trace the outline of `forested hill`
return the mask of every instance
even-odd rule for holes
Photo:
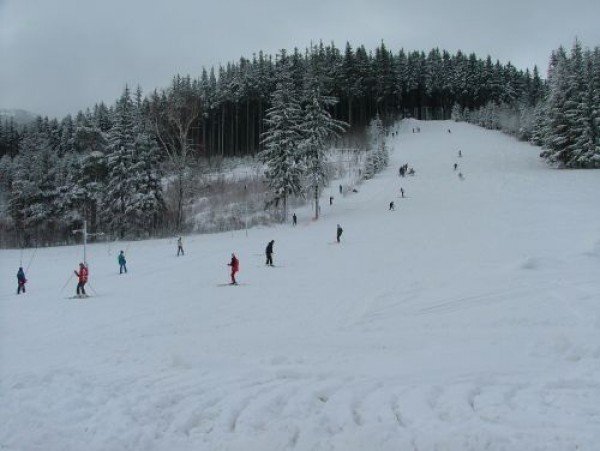
[[[209,158],[260,154],[263,163],[294,162],[285,169],[277,168],[279,183],[269,171],[261,181],[270,187],[269,199],[286,204],[288,196],[303,200],[312,189],[317,193],[327,185],[326,152],[331,144],[307,118],[313,105],[318,104],[312,119],[326,116],[340,122],[338,130],[356,131],[379,117],[384,125],[403,117],[466,120],[488,128],[501,129],[545,148],[540,152],[554,167],[583,168],[600,167],[600,48],[584,49],[577,40],[570,53],[561,48],[551,54],[547,82],[541,79],[537,68],[524,71],[491,59],[439,50],[406,52],[388,50],[383,43],[371,53],[362,46],[354,49],[348,44],[343,51],[322,43],[309,49],[272,55],[258,54],[221,67],[206,69],[197,77],[176,75],[169,86],[144,95],[139,87],[134,94],[128,87],[113,105],[100,104],[61,120],[38,117],[33,123],[20,129],[11,121],[0,124],[0,194],[6,201],[0,213],[0,229],[11,243],[27,241],[24,237],[45,235],[47,241],[72,240],[71,231],[87,220],[92,230],[100,229],[117,236],[139,237],[190,230],[186,223],[198,187],[189,175]],[[271,150],[264,144],[277,133],[294,135],[294,145],[277,145]],[[297,119],[286,124],[280,118],[291,106]],[[318,163],[310,176],[306,166],[309,152]],[[295,99],[281,104],[277,110],[275,99]],[[295,183],[288,184],[291,170]],[[319,137],[317,146],[309,137]]]
[[[511,104],[518,101],[533,105],[544,96],[545,86],[536,67],[533,71],[517,69],[510,63],[502,64],[489,56],[485,58],[459,51],[453,54],[445,50],[433,49],[428,52],[420,51],[390,50],[383,43],[372,52],[361,45],[354,49],[349,43],[344,49],[321,43],[309,49],[268,55],[262,52],[219,67],[208,68],[196,76],[175,76],[169,88],[156,91],[148,97],[147,110],[168,110],[169,93],[179,91],[178,100],[184,98],[195,105],[194,119],[188,131],[195,152],[202,156],[254,154],[259,146],[265,112],[270,105],[270,96],[275,88],[276,67],[289,60],[297,90],[302,90],[309,67],[320,75],[325,94],[336,97],[339,101],[332,111],[335,118],[343,120],[354,126],[367,124],[378,112],[384,117],[411,116],[422,119],[449,119],[454,103],[469,109],[476,109],[490,102]],[[82,152],[89,150],[90,142],[78,132],[91,126],[104,133],[111,127],[111,115],[115,108],[101,103],[84,112],[58,120],[41,119],[35,127],[42,127],[58,141],[62,153],[71,151]],[[17,154],[21,135],[10,123],[4,123],[0,132],[0,156]]]

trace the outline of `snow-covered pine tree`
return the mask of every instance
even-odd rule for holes
[[[73,175],[71,186],[73,186],[73,201],[78,206],[78,210],[82,212],[83,218],[87,219],[89,231],[93,233],[97,231],[104,217],[100,214],[99,209],[105,198],[104,194],[107,190],[108,172],[108,159],[105,153],[99,150],[94,150],[83,155],[75,162],[73,162],[73,166],[79,170]]]
[[[564,105],[564,115],[567,122],[564,164],[568,167],[584,167],[588,165],[589,152],[593,152],[593,140],[591,126],[591,106],[588,101],[586,85],[586,79],[583,52],[580,42],[576,40],[573,46],[567,67],[567,86],[566,99]]]
[[[161,179],[160,162],[160,148],[150,134],[150,128],[147,123],[143,112],[144,106],[141,89],[137,87],[134,114],[134,137],[131,173],[131,182],[134,195],[130,198],[126,208],[127,216],[131,218],[130,223],[136,233],[143,232],[147,233],[155,229],[159,223],[165,208]]]
[[[600,47],[595,47],[592,57],[593,61],[592,66],[592,73],[591,77],[590,90],[592,93],[592,119],[595,141],[595,150],[593,159],[596,167],[600,167]]]
[[[43,130],[31,131],[22,141],[19,155],[14,160],[14,175],[9,202],[10,207],[13,217],[18,228],[27,228],[45,226],[50,226],[54,216],[53,211],[54,204],[57,194],[57,186],[56,175],[58,157],[56,153],[51,147],[48,139]]]
[[[319,219],[319,200],[322,189],[327,182],[327,162],[326,147],[332,138],[339,137],[348,127],[347,123],[332,118],[328,110],[338,102],[334,97],[323,95],[321,82],[318,74],[313,67],[309,67],[305,79],[305,90],[304,97],[306,102],[300,127],[302,138],[300,149],[305,163],[308,179],[315,203],[315,219]]]
[[[545,137],[546,123],[546,106],[545,102],[540,102],[533,108],[532,119],[532,130],[530,140],[533,144],[540,146],[544,144]]]
[[[378,114],[371,122],[368,129],[368,135],[369,149],[366,157],[363,175],[363,179],[367,180],[371,178],[377,173],[384,169],[388,165],[389,159],[389,155],[386,143],[385,128]]]
[[[577,113],[575,120],[575,149],[573,153],[573,167],[593,168],[597,166],[600,161],[596,160],[595,156],[596,152],[596,133],[594,121],[594,101],[593,80],[593,59],[591,51],[586,51],[582,56],[580,61],[581,67],[577,72],[579,80],[576,83],[580,90],[579,98],[579,102],[576,109]]]
[[[570,125],[565,115],[565,103],[567,100],[566,96],[568,89],[568,61],[565,50],[561,47],[556,51],[552,53],[550,63],[548,74],[549,93],[547,101],[546,112],[547,113],[544,146],[547,149],[541,153],[541,156],[547,159],[551,163],[566,164],[569,159],[566,148],[569,143],[568,133],[568,129]]]
[[[271,193],[271,202],[277,206],[282,202],[282,221],[287,219],[288,200],[290,196],[297,196],[302,194],[302,179],[305,172],[303,159],[299,147],[302,139],[300,125],[303,117],[298,94],[295,90],[290,68],[290,63],[285,51],[282,49],[276,73],[276,87],[271,97],[271,107],[267,110],[265,120],[266,130],[262,138],[264,149],[258,156],[267,166],[265,174]]]
[[[104,221],[111,232],[116,233],[120,237],[124,237],[130,219],[127,215],[127,207],[135,194],[131,171],[133,163],[134,148],[133,115],[133,104],[128,86],[117,102],[114,113],[113,125],[108,134],[107,162],[108,174],[106,189],[103,201],[103,209]]]

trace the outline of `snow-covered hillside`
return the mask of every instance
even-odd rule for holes
[[[19,251],[0,251],[0,450],[324,450],[597,450],[600,433],[600,173],[596,171],[559,171],[546,168],[537,149],[504,135],[464,124],[404,121],[391,141],[391,168],[342,198],[332,185],[333,207],[324,202],[322,219],[313,223],[308,210],[298,211],[299,224],[216,235],[192,236],[184,240],[186,255],[177,259],[175,239],[89,247],[92,297],[86,300],[65,299],[75,291],[74,279],[60,291],[81,258],[81,248],[68,247],[39,250],[31,265],[27,295],[15,296]],[[220,286],[228,281],[227,263],[233,250],[241,257],[240,286]],[[127,249],[129,274],[119,277],[116,259],[119,248]],[[274,238],[276,268],[264,267],[264,246]],[[398,178],[398,168],[404,162],[415,168],[416,177]],[[344,228],[341,244],[334,244],[337,223]],[[396,211],[387,210],[390,200],[396,203]],[[402,186],[408,198],[398,198]],[[25,265],[32,251],[24,252]],[[422,133],[411,133],[417,124]]]

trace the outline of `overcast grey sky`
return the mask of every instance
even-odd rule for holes
[[[145,92],[166,85],[175,73],[198,75],[202,68],[248,56],[261,49],[271,54],[281,48],[306,47],[314,40],[334,41],[341,49],[348,40],[354,47],[361,43],[371,50],[383,39],[389,49],[426,50],[436,46],[454,52],[459,49],[511,62],[520,68],[539,66],[545,75],[549,52],[561,44],[570,47],[576,35],[588,47],[600,45],[600,0],[412,0],[230,0],[0,0],[0,108],[23,108],[39,114],[60,115],[76,112],[102,100],[111,104],[127,83],[133,86],[140,84]]]

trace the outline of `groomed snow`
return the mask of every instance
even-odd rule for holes
[[[549,169],[538,157],[539,149],[502,135],[462,123],[404,121],[389,142],[393,149],[390,168],[359,188],[359,193],[339,197],[333,185],[334,206],[324,202],[322,219],[313,223],[308,210],[299,211],[299,224],[237,232],[184,238],[186,256],[177,258],[175,239],[89,246],[91,286],[98,295],[85,300],[66,299],[74,293],[74,279],[62,293],[60,289],[81,259],[81,247],[40,249],[31,263],[27,295],[15,296],[19,251],[0,251],[0,449],[5,450],[461,450],[598,450],[600,433],[600,171],[561,171]],[[228,281],[227,263],[233,250],[241,257],[240,287],[218,286]],[[274,238],[276,268],[264,268],[263,249]],[[118,276],[117,250],[127,249],[129,275]],[[416,177],[398,178],[398,167],[405,162],[416,169]],[[336,223],[344,228],[341,245],[334,244]],[[401,185],[409,198],[398,198]],[[31,256],[31,250],[24,252],[24,265]],[[397,211],[387,211],[393,199]],[[410,132],[418,124],[421,134]]]

